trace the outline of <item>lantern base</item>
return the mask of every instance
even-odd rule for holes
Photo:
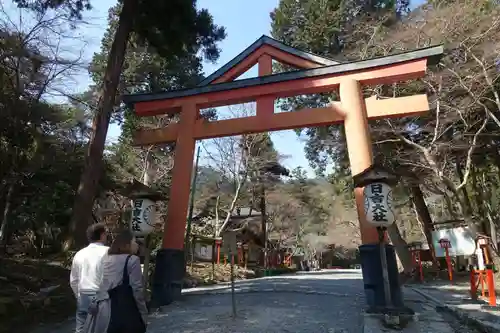
[[[399,275],[394,247],[391,245],[386,245],[387,268],[388,272],[392,304],[385,304],[383,275],[379,244],[366,244],[359,247],[365,293],[367,305],[369,309],[376,308],[382,308],[391,307],[400,308],[404,307],[402,291],[399,282]]]
[[[151,307],[156,308],[167,305],[180,298],[184,276],[185,260],[185,255],[184,250],[174,249],[161,249],[157,251],[156,260],[156,265],[152,285],[152,292]]]

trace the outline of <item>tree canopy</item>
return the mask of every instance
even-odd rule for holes
[[[71,231],[68,237],[65,247],[80,246],[85,243],[84,230],[90,222],[90,216],[94,200],[97,194],[97,183],[102,174],[103,155],[105,147],[105,141],[110,121],[114,114],[115,108],[120,106],[119,91],[120,84],[133,84],[140,91],[151,89],[166,89],[165,84],[173,82],[172,72],[163,73],[163,79],[158,71],[151,76],[152,67],[148,68],[137,77],[130,77],[135,69],[133,59],[128,59],[127,65],[132,65],[132,70],[123,75],[123,66],[126,61],[127,47],[132,44],[136,48],[142,48],[141,53],[151,61],[145,62],[141,59],[135,58],[136,64],[148,63],[156,68],[165,70],[169,66],[173,70],[180,64],[194,65],[193,70],[198,75],[201,57],[211,61],[217,60],[219,53],[216,43],[225,37],[225,29],[214,24],[212,17],[207,10],[197,10],[196,1],[177,0],[166,2],[146,0],[123,0],[110,10],[109,27],[103,39],[103,45],[100,55],[96,55],[94,62],[95,67],[93,76],[95,83],[96,99],[95,103],[85,103],[93,108],[93,131],[90,137],[86,161],[78,189],[72,214]],[[82,13],[92,7],[89,1],[50,1],[40,0],[35,2],[17,1],[18,6],[36,11],[41,15],[50,10],[59,10],[66,13],[69,20],[78,20],[82,18]],[[191,76],[194,72],[187,71],[183,79]],[[130,86],[121,86],[126,90]],[[127,79],[134,81],[126,83]],[[180,60],[177,64],[173,60]]]

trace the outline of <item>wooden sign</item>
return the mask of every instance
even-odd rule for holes
[[[452,248],[451,247],[451,242],[447,239],[443,238],[438,241],[438,242],[441,248],[446,249]]]
[[[232,231],[228,231],[223,234],[223,243],[224,249],[226,249],[227,250],[229,254],[236,254],[237,252],[237,243],[236,232]]]

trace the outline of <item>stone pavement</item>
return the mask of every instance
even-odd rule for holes
[[[249,333],[279,333],[283,332],[338,333],[361,333],[363,328],[362,310],[364,305],[362,280],[360,272],[354,270],[340,271],[315,272],[242,281],[236,282],[237,319],[231,318],[231,297],[229,284],[218,286],[188,290],[184,292],[188,296],[182,301],[164,308],[162,312],[152,315],[148,332],[153,333],[165,332],[180,333],[196,332],[205,333],[224,333],[228,332]]]
[[[408,289],[418,293],[436,305],[459,318],[465,323],[478,329],[483,332],[500,332],[500,308],[488,306],[484,300],[473,301],[470,297],[468,283],[458,283],[452,284],[448,282],[434,282],[428,283],[411,285]]]
[[[364,312],[365,305],[361,270],[329,270],[263,278],[236,282],[236,296],[237,318],[231,318],[231,297],[229,284],[217,285],[208,287],[183,290],[184,296],[182,300],[163,308],[150,316],[148,333],[231,333],[281,333],[285,332],[336,333],[370,333],[387,332],[375,322],[366,319]],[[412,290],[405,290],[406,303],[421,315],[417,331],[413,330],[403,330],[408,333],[473,333],[471,329],[461,327],[451,319],[436,311],[435,306],[429,303],[428,298]],[[57,327],[47,327],[32,333],[72,333],[73,322],[71,321]]]
[[[410,333],[478,333],[474,328],[464,325],[455,317],[437,308],[433,302],[429,302],[428,298],[410,288],[403,288],[404,298],[404,304],[415,311],[415,321],[399,332]],[[375,320],[371,315],[365,315],[365,323],[364,333],[388,333],[396,331],[385,328],[380,322],[380,319]]]
[[[238,318],[231,318],[230,284],[185,290],[184,294],[189,295],[184,301],[165,308],[163,313],[153,315],[149,328],[151,333],[158,333],[166,330],[177,333],[198,332],[236,332],[240,333],[269,332],[304,332],[319,333],[323,332],[366,333],[394,332],[383,327],[380,322],[364,314],[365,304],[361,272],[357,270],[331,270],[318,272],[300,273],[293,275],[236,282]],[[474,333],[474,330],[461,324],[453,317],[437,311],[435,305],[431,304],[426,297],[412,290],[405,290],[405,303],[418,313],[418,322],[402,331],[408,333]],[[187,313],[192,313],[192,320],[182,320]]]

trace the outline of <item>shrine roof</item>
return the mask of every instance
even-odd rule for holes
[[[166,200],[166,196],[162,193],[151,188],[151,187],[144,184],[134,179],[127,184],[121,189],[119,190],[120,194],[132,199],[141,199],[139,198],[154,200],[152,201],[157,201]]]
[[[122,96],[125,103],[130,104],[187,97],[192,96],[217,92],[230,91],[230,90],[256,86],[287,81],[325,76],[374,69],[380,67],[415,61],[423,59],[427,59],[427,65],[435,65],[439,63],[443,53],[443,45],[438,45],[402,53],[376,58],[345,63],[310,69],[300,70],[265,76],[238,80],[224,83],[212,84],[191,88],[155,93],[147,93],[126,95]]]
[[[335,60],[304,51],[294,48],[268,36],[264,35],[257,40],[235,57],[223,66],[210,75],[199,83],[198,86],[208,85],[226,73],[226,72],[240,63],[245,59],[255,52],[261,47],[265,45],[268,45],[284,52],[315,63],[321,66],[338,65],[340,62]]]

